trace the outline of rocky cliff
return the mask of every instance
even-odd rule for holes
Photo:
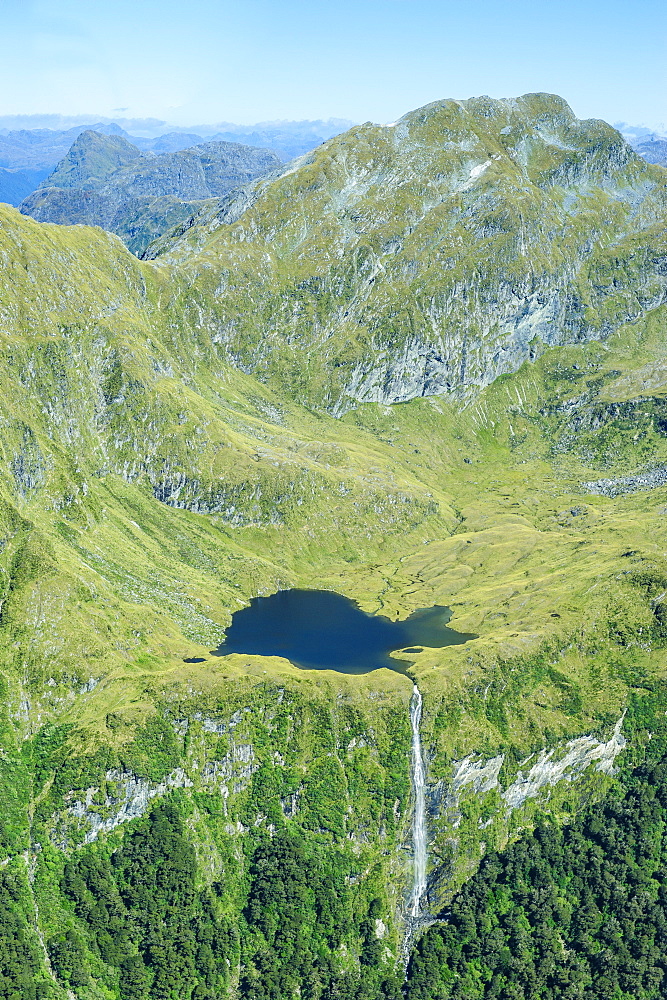
[[[331,140],[271,182],[260,181],[247,196],[240,219],[235,203],[191,226],[171,250],[171,257],[198,272],[201,258],[213,266],[195,282],[197,305],[221,354],[263,378],[279,378],[288,356],[300,355],[299,392],[338,415],[361,401],[388,403],[479,387],[535,358],[546,346],[606,339],[617,327],[665,301],[665,174],[639,158],[617,132],[602,122],[579,122],[562,100],[548,95],[529,95],[514,101],[473,100],[434,103],[388,126],[363,125]],[[164,252],[171,244],[159,241],[147,256]]]

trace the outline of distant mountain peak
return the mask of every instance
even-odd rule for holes
[[[97,182],[107,177],[120,167],[124,166],[142,155],[139,149],[121,135],[106,135],[87,129],[79,135],[66,155],[56,167],[52,174],[39,186],[43,187],[78,188],[86,183]]]
[[[142,252],[150,242],[213,199],[222,197],[234,189],[282,165],[279,157],[271,151],[232,142],[204,141],[199,135],[189,137],[200,142],[183,150],[177,141],[175,152],[170,141],[165,142],[166,150],[141,151],[121,135],[107,135],[87,130],[77,137],[67,154],[40,186],[21,203],[21,212],[44,222],[97,225],[121,236],[133,252]]]
[[[643,157],[647,162],[657,165],[667,167],[667,125],[658,126],[656,130],[642,125],[632,125],[625,122],[616,122],[615,126],[637,153]]]

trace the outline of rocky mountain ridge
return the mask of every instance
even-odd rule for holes
[[[103,136],[93,131],[86,131],[79,135],[66,156],[55,169],[19,207],[22,212],[44,222],[97,225],[121,236],[133,252],[141,253],[150,241],[191,213],[203,201],[224,196],[231,190],[280,166],[280,161],[274,153],[232,143],[212,142],[173,152],[144,153],[122,136]]]
[[[149,259],[164,254],[187,270],[190,259],[197,304],[222,355],[262,378],[279,378],[284,355],[301,351],[300,392],[337,415],[362,402],[394,403],[425,395],[474,389],[516,368],[548,346],[608,337],[619,325],[661,304],[665,298],[665,235],[666,175],[637,156],[619,134],[602,122],[578,122],[564,102],[539,94],[511,101],[440,102],[414,112],[390,126],[361,125],[296,162],[275,180],[260,181],[217,211],[209,209],[146,252]],[[197,274],[202,259],[224,274],[223,293]],[[257,252],[266,255],[262,273],[256,269]],[[238,310],[237,303],[253,301],[255,308]]]
[[[17,206],[32,192],[66,154],[79,135],[87,131],[124,138],[143,152],[172,153],[208,142],[222,141],[268,149],[284,161],[303,154],[354,123],[343,120],[259,123],[254,126],[241,126],[230,123],[220,123],[214,126],[196,126],[190,129],[181,127],[165,133],[166,122],[147,120],[124,120],[125,128],[109,120],[75,125],[60,129],[53,127],[58,116],[10,116],[0,120],[8,122],[12,127],[0,128],[0,201]],[[44,127],[30,125],[43,120]]]
[[[637,152],[648,162],[667,168],[667,138],[662,137],[644,142],[635,147]]]
[[[664,133],[664,128],[657,132],[643,126],[633,126],[621,121],[616,126],[637,153],[649,162],[661,166],[667,166],[667,137]]]

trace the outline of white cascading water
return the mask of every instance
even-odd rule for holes
[[[427,844],[425,790],[425,776],[421,745],[420,730],[422,711],[422,697],[417,685],[414,685],[410,708],[410,716],[412,731],[412,753],[411,770],[414,793],[413,837],[413,887],[408,908],[408,914],[414,920],[419,917],[422,898],[426,890]]]

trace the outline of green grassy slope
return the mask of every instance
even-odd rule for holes
[[[475,869],[484,850],[501,847],[541,813],[563,820],[615,781],[599,764],[624,711],[625,760],[642,760],[654,718],[665,711],[666,487],[595,492],[586,484],[667,466],[667,344],[662,284],[664,174],[637,161],[605,125],[575,122],[544,98],[509,103],[449,103],[414,113],[393,131],[368,126],[332,141],[295,172],[266,186],[255,204],[233,226],[193,227],[157,263],[136,261],[117,238],[93,229],[47,226],[0,208],[1,423],[0,548],[3,851],[18,880],[11,907],[26,978],[37,961],[45,995],[124,999],[154,986],[132,897],[137,877],[130,863],[110,878],[110,855],[149,835],[151,810],[169,795],[179,818],[154,820],[185,865],[189,886],[206,887],[220,927],[250,927],[245,945],[231,940],[208,988],[258,998],[269,970],[289,997],[299,985],[292,969],[318,955],[320,996],[347,982],[349,996],[390,997],[400,953],[410,869],[409,679],[386,670],[360,677],[301,671],[279,658],[209,657],[234,611],[253,596],[289,586],[330,587],[391,618],[437,603],[453,607],[452,627],[480,636],[464,646],[414,653],[412,670],[425,697],[422,734],[428,769],[430,907],[436,912]],[[452,269],[437,266],[434,208],[407,234],[408,204],[386,203],[387,226],[401,223],[401,240],[419,236],[421,252],[391,257],[407,276],[401,285],[381,274],[369,286],[352,227],[335,263],[327,255],[334,194],[360,207],[359,194],[345,194],[344,170],[371,157],[387,175],[356,224],[370,242],[380,204],[402,185],[390,171],[412,159],[413,194],[424,209],[425,189],[453,187],[478,159],[482,145],[501,176],[484,180],[494,198],[516,206],[525,173],[533,173],[531,246],[544,247],[545,260],[518,252],[513,221],[504,242],[462,241]],[[418,375],[399,402],[355,401],[350,377],[395,364],[406,344],[422,337],[395,311],[389,340],[357,322],[363,310],[381,317],[380,295],[420,303],[426,270],[451,304],[436,333],[476,347],[480,366],[506,335],[490,348],[488,319],[518,265],[533,271],[557,301],[579,301],[534,348],[497,362],[508,371],[484,387],[466,375],[447,393]],[[302,863],[347,886],[341,928],[267,970],[267,954],[277,953],[273,904],[253,880],[260,868]],[[126,901],[130,953],[145,963],[126,968],[110,950],[65,869],[69,859]],[[585,757],[521,798],[522,783],[544,749],[557,764],[576,751]],[[440,203],[441,221],[474,217],[485,195],[463,191]],[[560,228],[546,238],[546,198],[578,231],[566,245]],[[337,353],[347,333],[339,302],[356,315],[345,364]],[[179,854],[183,822],[196,856]],[[281,862],[263,853],[278,834]],[[317,904],[305,893],[296,922]],[[512,154],[500,151],[513,121]],[[466,759],[470,781],[453,780]],[[477,766],[495,780],[474,782]]]
[[[579,122],[561,98],[537,94],[510,101],[442,101],[408,114],[393,126],[363,125],[331,140],[271,181],[259,181],[241,218],[235,205],[194,225],[174,241],[158,242],[151,253],[165,253],[192,282],[188,300],[221,354],[301,400],[306,398],[339,414],[360,401],[392,402],[486,384],[539,354],[545,345],[606,338],[615,328],[664,300],[666,174],[635,155],[619,134],[601,121]]]

